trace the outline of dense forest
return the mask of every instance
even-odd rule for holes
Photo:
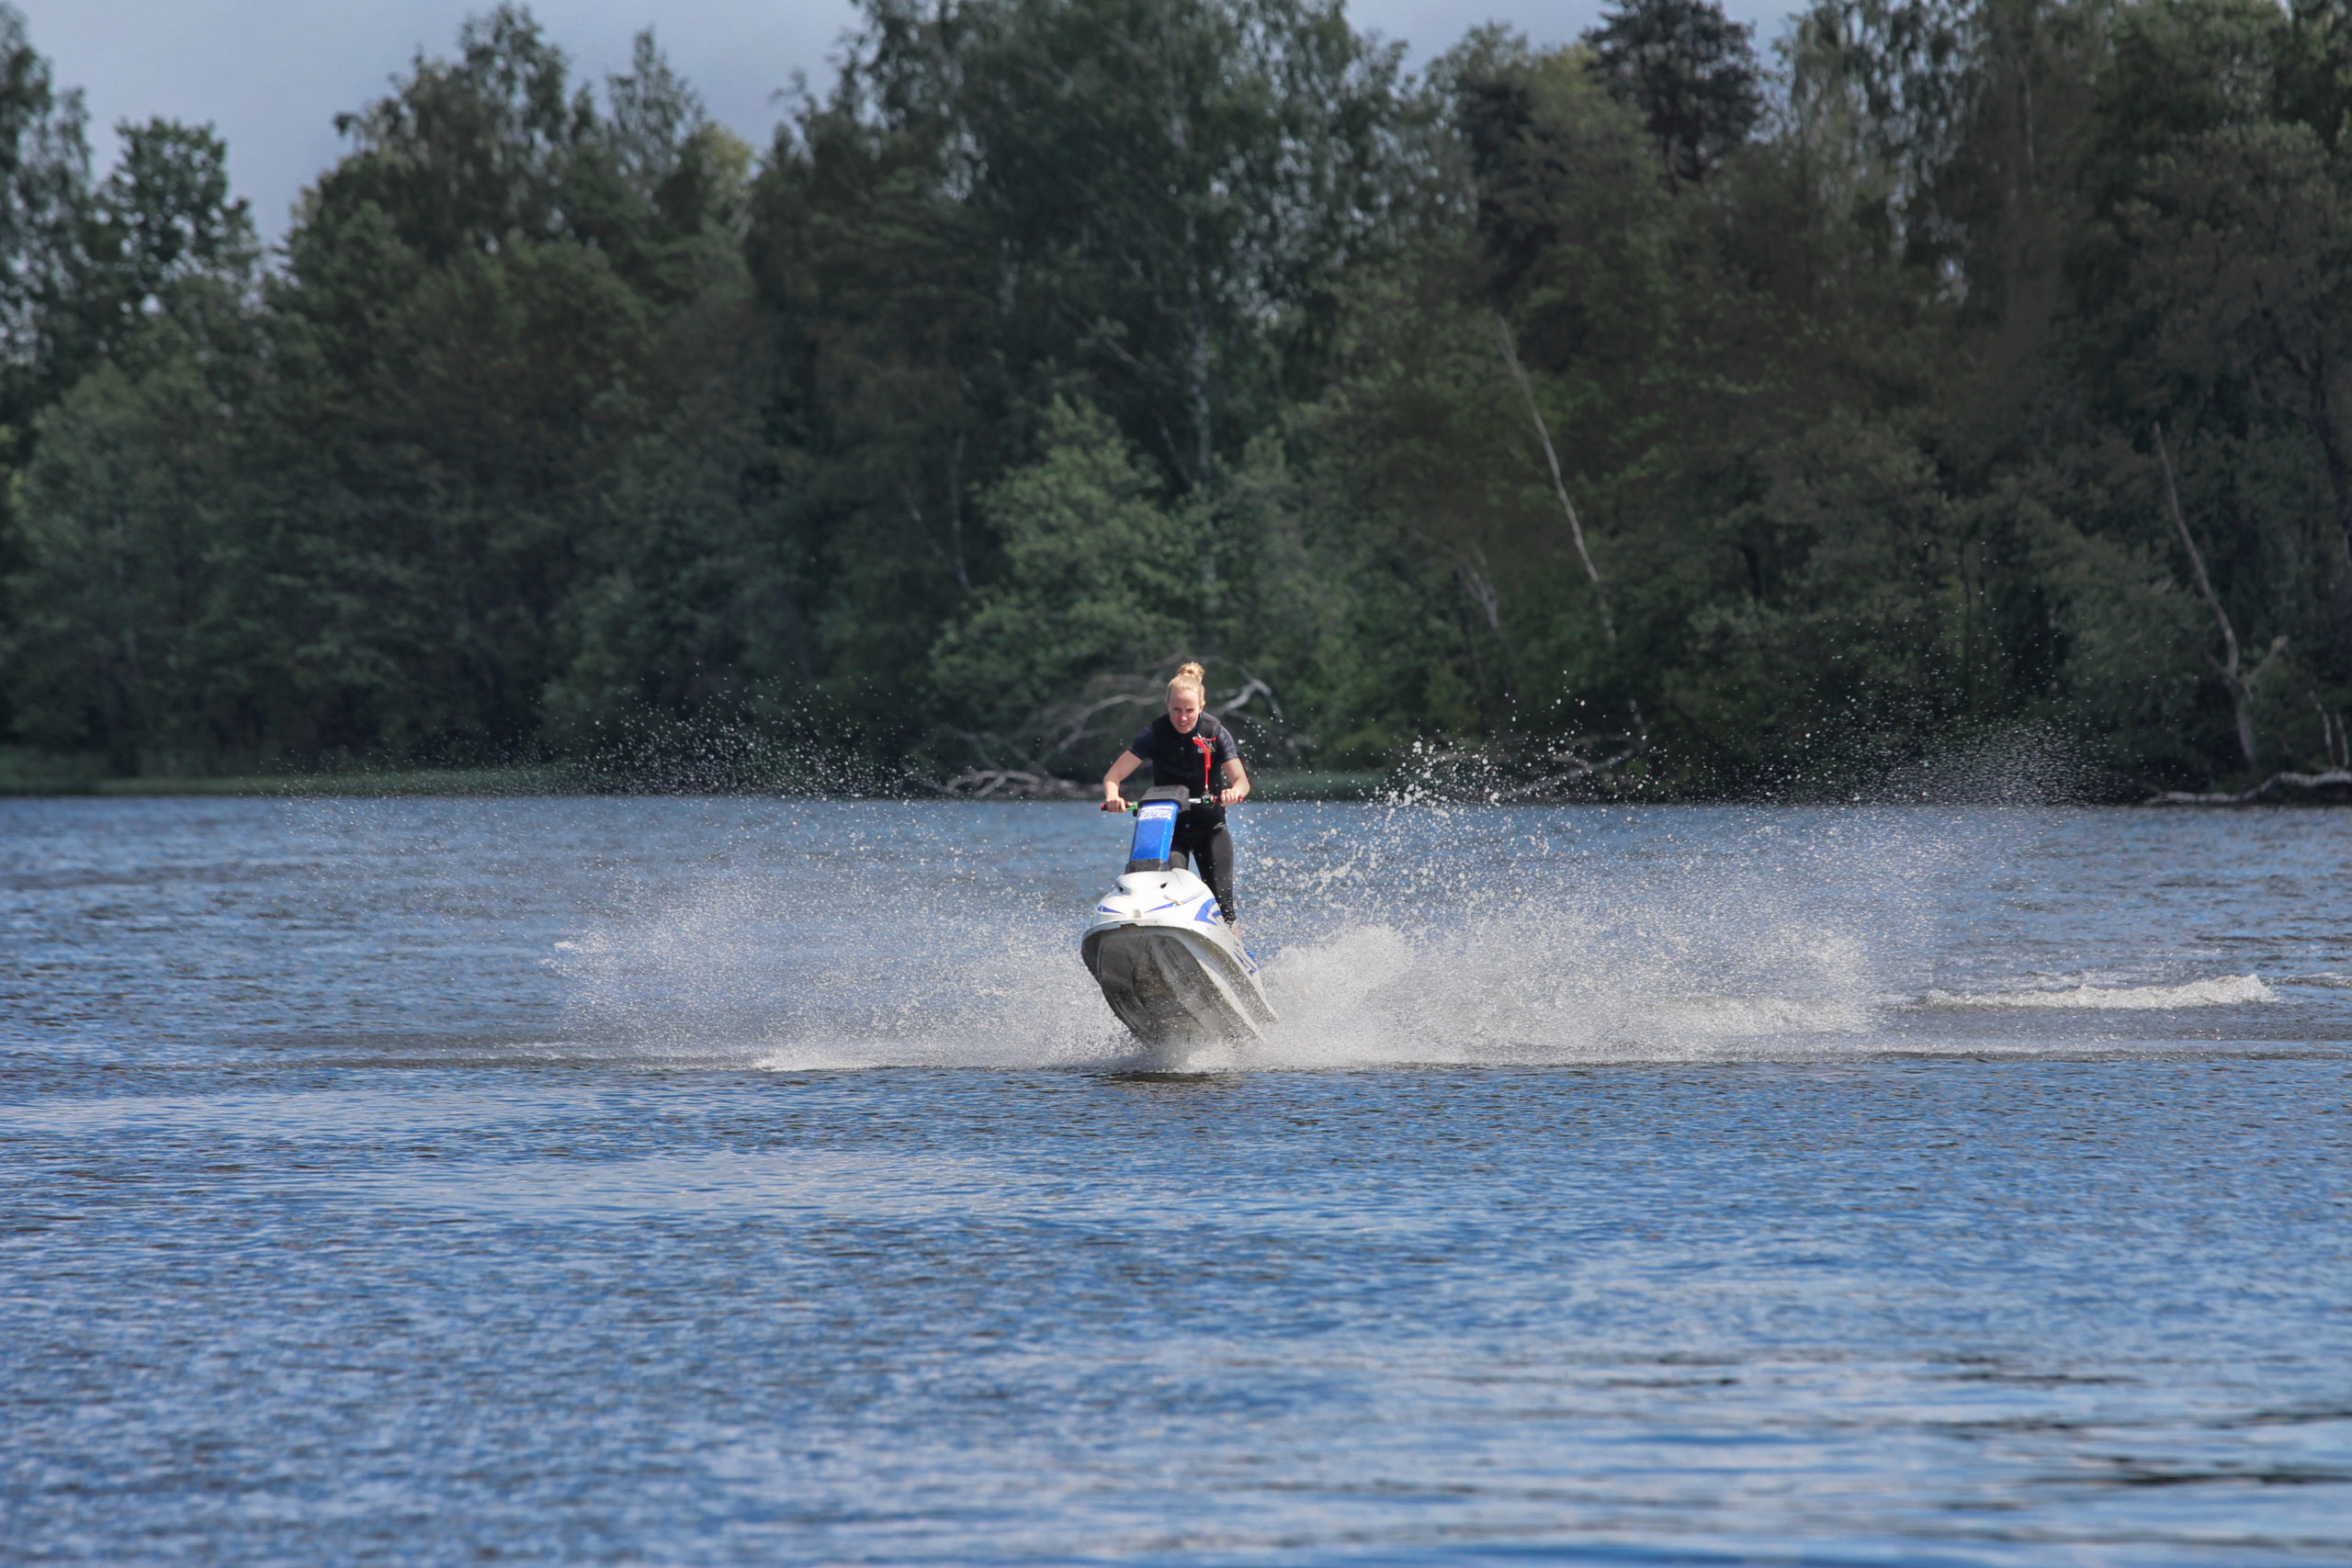
[[[119,773],[729,753],[862,759],[876,777],[1095,773],[1190,656],[1262,768],[1368,769],[1441,753],[1519,793],[1765,795],[2022,733],[2055,738],[2122,787],[2205,785],[2344,766],[2352,669],[2352,14],[2344,0],[1824,0],[1761,45],[1707,0],[1625,0],[1566,48],[1478,28],[1417,73],[1328,0],[870,0],[832,79],[791,106],[763,150],[717,126],[647,33],[627,74],[582,85],[526,9],[491,10],[336,122],[348,145],[266,253],[209,128],[128,123],[101,178],[80,103],[0,7],[1,732],[24,753],[95,756]]]

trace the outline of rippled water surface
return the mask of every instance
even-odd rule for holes
[[[1085,808],[716,800],[331,801],[0,801],[0,1562],[492,1561],[2192,1564],[2352,1560],[2352,812],[1248,808],[1238,815],[1244,926],[1285,1022],[1262,1046],[1148,1056],[1121,1034],[1075,956],[1077,925],[1124,856],[1123,827]]]

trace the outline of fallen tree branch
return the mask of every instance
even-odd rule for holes
[[[971,770],[942,782],[916,778],[913,782],[932,793],[953,797],[974,799],[1074,799],[1090,797],[1091,792],[1084,786],[1051,774],[1020,770]]]
[[[2336,768],[2315,774],[2284,772],[2276,773],[2257,785],[2238,793],[2167,791],[2154,795],[2143,804],[2148,806],[2233,807],[2275,801],[2308,804],[2352,803],[2352,770]]]
[[[1279,723],[1286,723],[1282,708],[1272,690],[1261,680],[1254,676],[1248,676],[1246,684],[1236,694],[1220,705],[1222,710],[1229,712],[1242,708],[1255,696],[1263,695],[1272,717]]]
[[[1495,748],[1418,750],[1408,764],[1409,775],[1385,794],[1392,804],[1406,805],[1432,800],[1502,805],[1587,800],[1618,795],[1617,769],[1644,753],[1645,739],[1629,732],[1616,735],[1586,735],[1522,761]]]
[[[1075,710],[1065,710],[1060,731],[1047,748],[1047,755],[1059,756],[1068,753],[1081,741],[1093,738],[1097,733],[1092,722],[1096,716],[1113,708],[1124,706],[1152,707],[1159,700],[1159,693],[1148,689],[1140,694],[1122,694],[1104,698]]]

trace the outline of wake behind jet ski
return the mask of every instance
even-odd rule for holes
[[[1081,941],[1081,955],[1114,1010],[1137,1037],[1151,1044],[1254,1039],[1277,1020],[1259,981],[1258,969],[1208,886],[1184,865],[1172,842],[1180,812],[1214,802],[1190,797],[1182,786],[1157,786],[1138,803],[1127,863],[1114,890],[1099,898]]]

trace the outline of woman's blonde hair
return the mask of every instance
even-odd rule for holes
[[[1178,690],[1191,690],[1205,706],[1206,697],[1204,682],[1205,671],[1199,662],[1187,662],[1182,666],[1169,682],[1168,690],[1171,696]]]

